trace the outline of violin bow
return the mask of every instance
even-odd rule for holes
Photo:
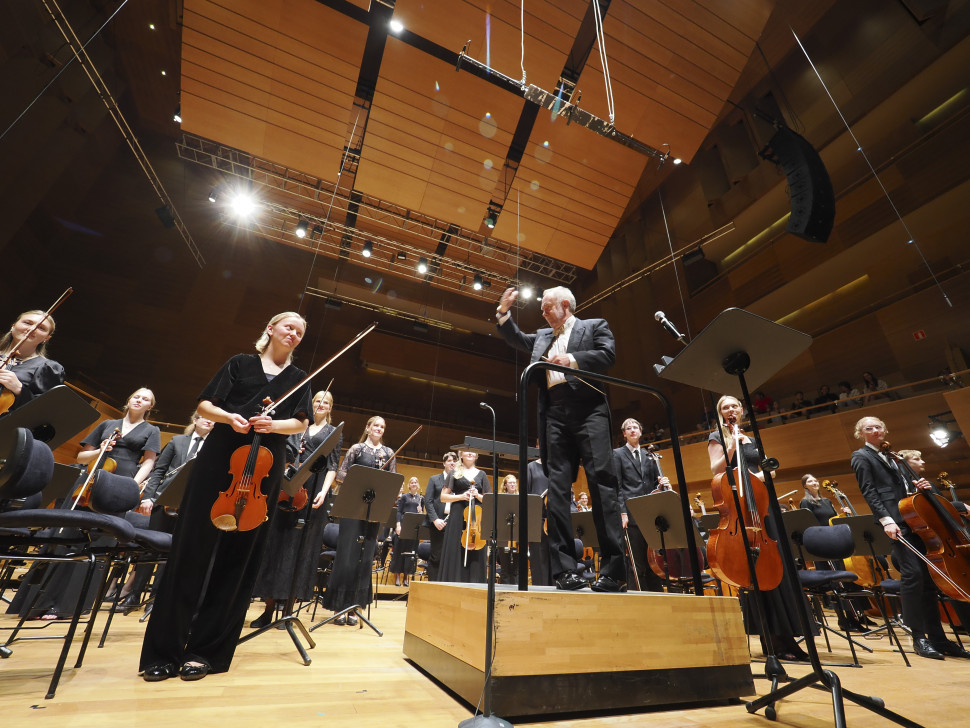
[[[423,429],[423,425],[419,425],[417,428],[402,444],[381,467],[382,470],[395,459],[398,453]]]
[[[15,357],[19,348],[52,314],[73,292],[73,288],[69,287],[54,303],[44,314],[26,333],[16,344],[8,354],[4,355],[0,364],[0,369],[4,369],[10,360]]]
[[[965,591],[956,583],[942,570],[914,546],[906,539],[901,536],[895,541],[902,544],[922,560],[925,564],[953,587],[966,601],[970,601],[970,595]]]

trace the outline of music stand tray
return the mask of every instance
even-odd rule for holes
[[[584,547],[589,547],[595,549],[599,549],[599,543],[592,512],[590,511],[582,512],[570,512],[574,537],[580,539],[583,543]]]
[[[497,497],[498,519],[498,531],[496,535],[497,541],[517,541],[518,537],[519,511],[519,494],[515,493],[483,493],[481,525],[485,528],[490,528],[494,515],[492,511]],[[537,534],[541,532],[542,524],[542,499],[539,495],[531,494],[527,496],[527,507],[528,529],[530,534]]]
[[[430,535],[426,522],[427,516],[425,513],[404,513],[401,523],[401,539],[419,541],[428,539]]]
[[[172,481],[159,495],[155,503],[155,507],[161,507],[178,508],[181,503],[188,484],[188,480],[195,464],[195,457],[183,465]]]
[[[518,443],[509,443],[490,439],[466,436],[464,442],[451,447],[456,451],[463,451],[474,452],[481,455],[492,455],[494,451],[501,458],[519,460],[519,448]],[[534,447],[528,447],[528,458],[531,460],[539,457],[539,449]]]
[[[720,513],[706,513],[708,514],[703,514],[698,517],[698,521],[703,529],[709,532],[717,527],[720,521]]]
[[[681,514],[681,499],[677,492],[670,490],[629,498],[626,502],[628,512],[632,514],[649,548],[656,550],[682,548],[688,548],[687,533]],[[695,527],[695,543],[704,543]]]
[[[293,475],[289,479],[284,475],[281,481],[281,490],[293,498],[308,479],[322,470],[325,464],[321,460],[325,460],[337,446],[341,439],[344,422],[340,422],[319,447],[315,449],[309,458],[303,462]]]
[[[27,403],[22,407],[0,419],[0,438],[20,427],[30,430],[36,440],[47,443],[52,452],[99,419],[101,413],[65,385],[59,385]]]
[[[853,555],[870,557],[888,555],[892,550],[893,542],[872,514],[868,515],[843,516],[833,519],[832,525],[844,524],[849,526],[852,533],[855,548]],[[870,543],[872,549],[870,553]]]
[[[77,481],[79,475],[85,472],[84,468],[76,467],[55,462],[53,475],[50,481],[42,491],[42,503],[49,503],[60,498],[67,498],[72,492]]]

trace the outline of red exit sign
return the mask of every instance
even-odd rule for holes
[[[915,341],[919,341],[925,339],[926,335],[925,330],[921,330],[913,331],[913,337]]]

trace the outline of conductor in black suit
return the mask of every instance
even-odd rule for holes
[[[654,456],[639,444],[643,426],[636,419],[627,418],[620,429],[627,443],[613,450],[614,466],[619,486],[619,504],[622,526],[626,529],[630,550],[626,564],[628,588],[632,589],[637,582],[632,574],[634,563],[641,590],[646,591],[663,592],[663,586],[658,576],[653,572],[648,563],[646,540],[632,515],[627,512],[626,503],[628,499],[649,494],[662,485],[669,487],[669,478],[661,478]]]
[[[587,582],[578,575],[569,504],[571,487],[582,461],[589,486],[595,527],[600,546],[601,561],[600,576],[591,587],[596,591],[618,591],[625,576],[616,478],[613,469],[609,404],[601,385],[570,375],[549,371],[539,389],[538,412],[541,463],[549,478],[548,519],[551,571],[559,589],[573,590],[585,588]],[[519,292],[510,286],[502,295],[497,308],[498,330],[509,345],[530,354],[532,364],[541,359],[558,365],[604,374],[615,362],[614,336],[604,319],[581,320],[574,316],[575,298],[569,288],[559,287],[545,290],[541,302],[542,316],[550,326],[531,334],[522,333],[508,314]]]
[[[863,417],[855,425],[855,438],[865,440],[865,445],[851,455],[851,465],[856,475],[862,494],[887,535],[894,540],[892,556],[901,574],[901,586],[900,590],[904,623],[912,631],[914,650],[920,656],[940,660],[947,656],[970,658],[970,653],[945,638],[937,606],[937,589],[924,562],[900,542],[903,538],[925,556],[927,548],[921,538],[911,530],[900,513],[899,502],[909,494],[919,491],[933,491],[933,486],[924,478],[913,480],[891,454],[881,452],[880,447],[888,434],[885,423],[874,417]]]
[[[445,507],[451,504],[445,504],[440,500],[442,489],[449,474],[453,471],[458,459],[454,452],[449,451],[443,457],[443,471],[430,477],[425,493],[426,520],[429,530],[430,552],[427,569],[429,581],[437,581],[447,516],[445,512]]]

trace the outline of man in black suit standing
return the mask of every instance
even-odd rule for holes
[[[447,515],[444,508],[451,504],[445,504],[440,500],[441,492],[449,474],[453,471],[457,461],[457,457],[454,452],[449,451],[443,457],[443,472],[430,477],[425,493],[426,520],[429,528],[430,553],[428,561],[427,574],[429,581],[437,581]]]
[[[550,567],[558,588],[572,590],[584,588],[587,582],[578,574],[570,512],[570,490],[582,461],[588,481],[601,557],[600,577],[591,586],[596,591],[620,591],[624,573],[616,479],[613,469],[609,403],[602,386],[573,375],[549,371],[539,389],[538,413],[541,463],[549,479],[548,516]],[[561,287],[545,290],[541,301],[542,315],[550,327],[540,329],[534,334],[525,334],[518,329],[509,312],[518,295],[517,289],[510,287],[502,294],[496,312],[499,332],[510,346],[530,354],[532,362],[543,360],[569,368],[604,373],[615,363],[615,342],[607,322],[602,319],[581,320],[574,316],[575,298],[569,289]]]
[[[901,599],[904,624],[912,631],[914,650],[920,656],[940,660],[947,656],[970,658],[970,653],[945,638],[937,606],[937,589],[924,562],[900,542],[904,539],[921,553],[926,554],[926,546],[920,537],[911,530],[900,513],[899,502],[912,492],[933,490],[933,486],[924,478],[913,480],[907,477],[902,467],[893,456],[882,452],[880,447],[889,433],[884,423],[876,417],[863,417],[855,425],[855,438],[865,440],[865,445],[851,455],[851,465],[856,475],[862,494],[887,535],[894,540],[892,556],[901,574]]]
[[[647,544],[634,518],[627,512],[626,501],[631,498],[649,494],[662,485],[670,487],[669,478],[661,478],[654,456],[639,444],[643,428],[636,419],[628,418],[622,425],[621,431],[626,443],[622,446],[613,450],[614,466],[619,486],[619,504],[622,526],[626,532],[641,591],[663,592],[662,582],[647,564]],[[633,566],[628,558],[626,566],[628,588],[633,588],[637,582],[633,574]]]

